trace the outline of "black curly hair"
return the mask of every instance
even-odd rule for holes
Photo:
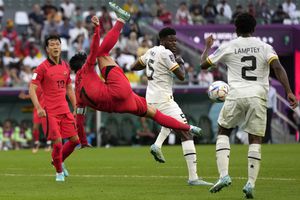
[[[176,35],[176,33],[175,29],[168,27],[164,27],[166,28],[161,29],[159,33],[159,39],[161,39],[165,38],[170,35]]]
[[[238,35],[245,34],[252,34],[255,30],[256,24],[256,20],[253,16],[248,13],[242,13],[238,15],[235,21],[236,32]]]
[[[87,54],[84,52],[80,52],[76,53],[70,60],[69,63],[72,70],[76,72],[75,73],[80,69],[81,69],[81,68],[85,62],[87,58]]]

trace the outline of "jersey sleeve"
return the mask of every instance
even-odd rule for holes
[[[32,78],[31,83],[32,83],[36,85],[40,85],[44,78],[44,75],[45,71],[42,65],[41,65],[37,67],[34,72],[32,76]]]
[[[99,44],[100,40],[100,26],[96,26],[94,32],[94,33],[91,44],[90,48],[90,52],[87,59],[86,64],[84,66],[86,70],[94,70],[94,67],[98,53]]]
[[[274,49],[271,45],[266,44],[266,52],[265,50],[266,54],[266,60],[269,65],[273,60],[278,59],[279,59],[277,54]]]
[[[162,60],[164,64],[167,68],[168,70],[173,71],[178,68],[179,68],[179,64],[176,62],[174,54],[169,50],[168,50],[162,53]]]
[[[67,85],[72,83],[70,76],[71,70],[68,64],[65,62],[66,66],[67,64],[68,71],[68,75],[67,79],[66,84]]]
[[[227,54],[226,49],[227,51],[226,45],[222,45],[218,47],[213,53],[208,56],[206,60],[207,60],[207,61],[210,65],[214,65],[218,63],[219,62],[223,62],[225,58],[226,52]]]
[[[146,65],[149,52],[149,49],[144,55],[140,56],[138,60],[139,60],[140,64],[142,64],[144,67]]]

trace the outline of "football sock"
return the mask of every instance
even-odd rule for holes
[[[248,156],[248,181],[254,188],[255,184],[259,171],[260,167],[261,155],[261,144],[251,144],[249,145]]]
[[[78,136],[80,140],[81,145],[86,145],[88,144],[86,135],[84,130],[84,126],[85,116],[81,114],[77,114],[79,115],[76,115],[76,120],[77,126]]]
[[[56,172],[59,173],[63,172],[62,171],[62,143],[55,143],[57,144],[53,144],[52,158],[54,167],[56,168]]]
[[[124,25],[125,24],[120,21],[118,19],[113,27],[107,34],[104,38],[101,44],[98,49],[98,57],[101,56],[109,56],[109,54],[110,50],[114,47],[117,42],[119,38],[120,33]]]
[[[181,122],[172,117],[166,115],[162,113],[158,110],[156,110],[156,112],[153,118],[153,120],[160,124],[162,126],[176,130],[190,131],[190,126],[187,124]]]
[[[80,144],[79,140],[73,141],[70,140],[68,141],[63,145],[62,156],[62,161],[64,161],[74,150],[76,146]]]
[[[35,143],[38,142],[39,142],[39,136],[40,132],[39,134],[39,129],[35,129],[34,131],[33,129],[33,138]]]
[[[189,141],[184,141],[180,144],[182,144],[182,148],[185,159],[187,164],[189,177],[189,180],[194,180],[198,179],[197,170],[197,161],[196,150],[194,145],[194,141],[192,140],[187,140]]]
[[[216,155],[218,171],[220,175],[220,177],[224,177],[224,176],[228,175],[229,161],[230,152],[230,148],[229,137],[225,135],[219,135],[217,136],[216,149]]]
[[[158,147],[161,148],[163,143],[165,140],[169,135],[171,131],[169,128],[162,127],[160,132],[154,144]]]

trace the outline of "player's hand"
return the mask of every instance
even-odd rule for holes
[[[21,92],[20,92],[18,96],[19,98],[24,100],[25,98],[26,100],[26,95],[24,91],[23,91]]]
[[[38,109],[37,110],[38,116],[41,117],[46,117],[46,111],[42,108]]]
[[[287,96],[289,102],[292,109],[296,108],[298,106],[298,102],[294,94],[292,93],[288,93]]]
[[[181,56],[177,56],[176,59],[175,59],[178,64],[184,64],[184,61]]]
[[[207,48],[211,48],[214,42],[213,36],[211,35],[205,39],[205,44]]]
[[[97,16],[95,14],[91,19],[91,20],[94,25],[95,26],[99,26],[99,20]]]

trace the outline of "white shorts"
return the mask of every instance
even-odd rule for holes
[[[266,118],[267,104],[266,100],[256,97],[249,97],[247,98],[240,98],[233,100],[226,100],[222,109],[219,116],[218,121],[219,125],[227,129],[234,128],[237,126],[240,126],[242,130],[253,135],[264,137],[265,133],[266,125]]]
[[[149,103],[149,105],[153,106],[157,109],[164,114],[172,117],[184,123],[187,123],[187,120],[181,109],[176,102],[172,99],[169,100],[169,101],[161,103]]]

